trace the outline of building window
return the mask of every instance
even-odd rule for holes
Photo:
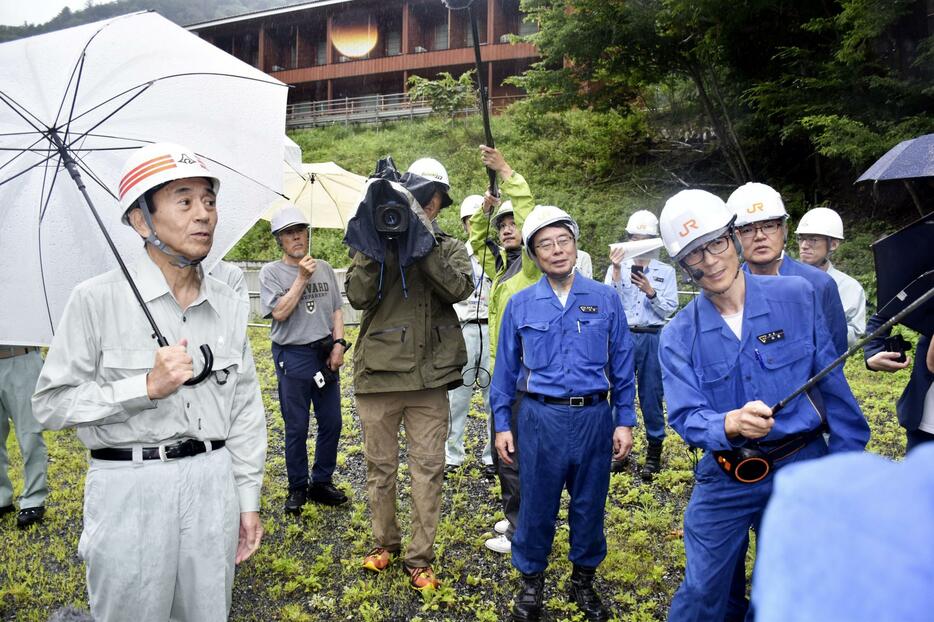
[[[386,49],[385,54],[389,56],[401,55],[401,32],[396,31],[386,33],[386,41],[385,45]]]
[[[433,30],[432,46],[432,50],[445,50],[449,48],[448,29],[447,21],[445,21],[436,25]]]
[[[316,52],[315,65],[325,65],[327,62],[327,45],[326,41],[322,40],[317,43],[316,48]]]
[[[525,21],[524,16],[520,16],[519,19],[518,34],[521,36],[527,36],[538,32],[537,24],[533,21]]]

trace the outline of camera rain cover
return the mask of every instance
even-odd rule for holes
[[[379,161],[375,172],[368,180],[364,190],[364,194],[354,216],[350,219],[344,239],[346,245],[381,263],[385,262],[388,237],[379,233],[379,224],[376,219],[379,208],[391,204],[405,205],[411,211],[407,231],[394,237],[400,265],[406,267],[428,254],[438,244],[433,232],[433,226],[422,209],[422,205],[430,201],[435,191],[435,182],[411,173],[400,174],[389,156]]]

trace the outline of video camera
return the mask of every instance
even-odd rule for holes
[[[394,238],[403,235],[408,229],[412,211],[408,205],[395,201],[391,201],[378,205],[374,210],[373,217],[374,227],[381,236],[388,238]]]

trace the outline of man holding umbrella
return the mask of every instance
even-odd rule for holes
[[[145,241],[145,254],[129,270],[149,312],[174,345],[158,347],[122,273],[115,270],[76,286],[55,335],[33,399],[35,415],[49,429],[76,427],[79,439],[90,449],[91,459],[85,487],[84,527],[78,553],[86,561],[90,609],[96,620],[227,620],[235,565],[249,558],[258,548],[263,532],[258,513],[266,445],[265,420],[254,363],[246,333],[248,303],[218,279],[205,278],[200,263],[210,252],[218,216],[215,201],[221,182],[191,149],[158,142],[134,152],[125,165],[118,189],[124,219]],[[188,343],[209,343],[214,353],[213,371],[198,385],[186,385],[194,373]]]

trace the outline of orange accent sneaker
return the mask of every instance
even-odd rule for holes
[[[420,591],[428,591],[433,590],[439,587],[440,583],[430,566],[413,568],[405,566],[405,570],[410,574],[410,584],[413,589]]]
[[[394,553],[382,547],[373,547],[365,557],[362,564],[364,568],[375,572],[379,572],[387,568],[393,559]]]

